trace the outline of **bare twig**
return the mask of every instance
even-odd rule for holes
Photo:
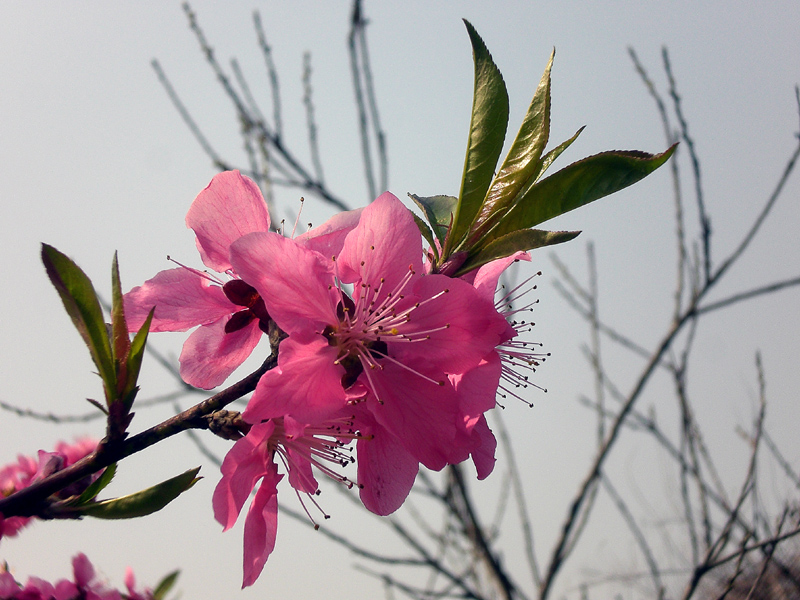
[[[664,597],[666,590],[661,578],[660,570],[652,550],[644,534],[623,498],[611,483],[607,476],[603,475],[601,477],[602,484],[614,503],[623,519],[628,527],[645,559],[651,574],[655,591],[655,597],[660,599]]]
[[[701,237],[703,249],[704,281],[708,282],[711,277],[711,229],[710,218],[706,210],[701,180],[700,165],[693,140],[688,131],[688,124],[683,114],[680,95],[678,95],[667,48],[663,47],[662,52],[664,67],[669,83],[669,93],[673,101],[673,107],[680,126],[681,137],[686,143],[692,166],[695,191],[701,230]]]
[[[254,11],[253,18],[259,45],[266,65],[272,98],[273,114],[273,122],[274,134],[277,139],[281,139],[283,126],[282,120],[281,100],[278,73],[273,58],[271,48],[267,42],[259,11]]]
[[[324,184],[324,179],[322,163],[320,157],[314,106],[313,101],[313,90],[311,76],[312,72],[311,63],[311,54],[307,52],[303,56],[303,91],[304,89],[303,101],[306,111],[306,119],[311,157],[316,177],[319,182]]]

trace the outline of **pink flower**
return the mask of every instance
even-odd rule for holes
[[[234,240],[248,233],[269,231],[270,217],[259,188],[253,181],[236,171],[219,173],[197,197],[187,213],[186,225],[195,231],[197,246],[204,264],[226,278],[184,267],[163,271],[125,295],[125,312],[131,332],[139,329],[152,308],[156,308],[150,331],[185,331],[197,327],[185,342],[179,359],[181,377],[189,384],[206,390],[221,384],[252,352],[268,328],[269,316],[260,297],[253,287],[244,282],[230,264],[229,249]],[[338,252],[345,234],[358,222],[360,210],[342,213],[320,226],[298,237],[297,242],[325,252]]]
[[[7,600],[152,600],[153,596],[150,589],[140,593],[135,590],[133,576],[130,569],[126,576],[127,595],[123,595],[118,591],[108,587],[105,583],[97,578],[94,567],[84,553],[79,553],[72,560],[74,581],[63,579],[53,584],[37,577],[30,577],[24,587],[17,583],[12,575],[0,567],[0,599]]]
[[[351,421],[344,419],[334,420],[318,426],[305,425],[287,416],[254,425],[245,437],[238,440],[227,454],[221,467],[222,477],[214,492],[213,503],[215,517],[223,526],[225,532],[234,525],[248,497],[260,480],[260,484],[248,512],[244,525],[243,588],[252,585],[260,574],[275,544],[277,529],[277,485],[285,475],[278,473],[278,460],[282,463],[288,475],[290,485],[299,492],[311,495],[318,493],[318,486],[311,469],[312,464],[337,481],[351,485],[347,479],[334,471],[326,462],[341,466],[354,461],[344,447],[350,440],[360,438],[360,434],[353,429]]]
[[[208,390],[219,385],[249,356],[260,340],[268,318],[261,302],[251,288],[236,278],[229,261],[229,248],[231,243],[246,233],[269,230],[270,219],[266,204],[257,185],[237,171],[219,173],[197,197],[187,213],[186,224],[196,233],[196,243],[204,264],[218,273],[226,273],[232,278],[227,283],[210,275],[186,268],[167,269],[125,295],[125,310],[130,331],[138,330],[154,305],[155,311],[150,332],[183,331],[199,326],[186,340],[179,360],[181,377],[191,385]]]
[[[94,451],[98,442],[89,438],[82,438],[71,444],[62,441],[57,444],[55,452],[47,452],[39,449],[37,459],[27,456],[19,455],[16,463],[12,463],[0,468],[0,497],[6,497],[71,465]],[[32,517],[26,517],[14,516],[5,518],[0,513],[0,538],[15,536],[21,528],[28,524]],[[80,493],[101,474],[97,473],[61,490],[57,495],[61,498],[66,498]]]
[[[490,301],[480,295],[470,283],[440,275],[423,275],[421,237],[411,214],[395,196],[386,192],[363,211],[359,224],[346,236],[340,254],[332,259],[288,239],[269,233],[253,233],[238,240],[231,246],[231,261],[237,272],[258,291],[275,323],[290,336],[281,343],[277,368],[263,375],[243,416],[250,424],[289,414],[302,422],[319,422],[357,401],[364,401],[374,422],[370,426],[392,435],[383,443],[386,448],[400,446],[417,461],[436,471],[479,442],[464,425],[464,417],[476,421],[479,414],[463,414],[470,406],[448,377],[477,367],[507,333],[508,325]],[[388,469],[392,458],[388,451],[372,451],[368,465],[359,471],[359,482],[368,491],[370,483],[361,479],[361,473],[377,474],[379,463]],[[359,443],[359,462],[362,449],[372,445],[374,441]],[[410,467],[405,467],[403,481],[409,480]]]

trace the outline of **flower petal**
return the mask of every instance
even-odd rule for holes
[[[359,222],[363,208],[338,213],[321,225],[305,233],[294,238],[295,242],[320,253],[327,258],[338,255],[341,251],[346,237]]]
[[[484,416],[481,416],[472,432],[472,437],[477,437],[480,441],[478,448],[471,453],[472,459],[477,471],[477,476],[479,480],[485,479],[492,471],[495,465],[495,454],[497,442]]]
[[[531,258],[528,252],[519,251],[509,256],[495,260],[484,265],[475,271],[472,271],[466,275],[474,274],[472,283],[480,295],[494,303],[494,298],[500,276],[510,265],[519,260],[524,260],[530,262]]]
[[[360,487],[360,498],[367,509],[378,515],[388,515],[398,509],[406,499],[413,485],[419,469],[419,463],[388,430],[376,425],[364,429],[374,437],[360,439],[357,443],[358,482]]]
[[[289,461],[288,477],[290,485],[296,490],[304,493],[313,494],[319,489],[318,483],[314,477],[308,455],[297,451],[294,444],[288,444],[285,446]],[[298,421],[287,415],[284,417],[283,422],[287,439],[294,441],[303,438],[305,434],[306,425]]]
[[[220,286],[210,285],[208,280],[184,267],[162,271],[142,285],[134,288],[123,297],[127,325],[131,331],[137,331],[143,324],[150,310],[155,307],[154,317],[149,332],[178,331],[185,331],[198,325],[212,322],[239,309],[226,298]]]
[[[422,247],[421,236],[411,212],[392,193],[386,192],[364,209],[357,227],[347,236],[339,258],[339,276],[345,283],[353,283],[359,280],[371,284],[374,290],[381,280],[385,281],[384,288],[387,292],[393,290],[400,280],[407,275],[410,268],[417,273],[422,274]]]
[[[277,469],[272,461],[266,442],[273,433],[275,426],[273,422],[266,422],[252,427],[246,436],[235,442],[224,458],[221,468],[222,477],[214,491],[212,501],[215,519],[224,527],[223,531],[230,529],[235,523],[241,510],[259,478],[271,473],[273,478],[277,476]]]
[[[295,419],[304,423],[318,423],[329,418],[345,406],[345,393],[340,382],[345,368],[335,363],[337,352],[322,335],[311,334],[306,336],[291,336],[281,342],[278,360],[278,367],[267,372],[260,380],[255,391],[242,416],[248,423],[257,423],[266,419],[290,415]]]
[[[95,576],[95,572],[94,567],[86,555],[82,553],[79,553],[73,557],[72,561],[74,580],[78,587],[84,589],[88,588]]]
[[[265,564],[275,545],[277,529],[277,514],[278,510],[277,495],[277,483],[284,477],[275,472],[273,477],[265,477],[262,481],[248,512],[245,522],[244,531],[243,576],[242,588],[252,585],[261,573]]]
[[[232,242],[246,234],[256,231],[269,231],[270,220],[268,211],[260,190],[255,182],[236,171],[228,171],[216,175],[209,184],[196,198],[186,215],[186,226],[194,230],[197,237],[197,246],[205,265],[221,273],[228,271],[231,267],[229,255],[229,249]]]
[[[224,332],[227,318],[208,325],[201,326],[188,337],[184,344],[180,357],[180,373],[183,380],[190,385],[203,389],[211,389],[221,384],[247,359],[259,342],[263,334],[255,320],[240,330],[229,333]]]
[[[448,373],[463,372],[477,365],[501,340],[501,336],[507,329],[508,325],[504,317],[497,312],[492,303],[480,297],[473,287],[463,281],[440,275],[426,275],[418,279],[413,288],[414,295],[420,305],[409,314],[409,320],[397,328],[401,334],[417,337],[426,333],[430,338],[416,343],[393,342],[389,336],[383,338],[389,346],[392,353],[400,358],[411,357],[422,358]]]
[[[321,331],[325,326],[336,322],[335,306],[338,301],[338,292],[333,286],[334,281],[331,272],[331,263],[320,254],[276,233],[253,233],[235,242],[231,248],[231,260],[237,273],[259,292],[271,317],[283,331],[290,334],[301,331]]]
[[[463,419],[463,423],[466,431],[470,431],[485,412],[495,407],[497,391],[501,375],[502,366],[498,353],[493,351],[484,358],[478,366],[464,373],[449,376],[450,380],[459,395],[459,406]]]
[[[384,360],[381,364],[382,368],[363,373],[359,379],[374,392],[367,396],[367,404],[378,423],[391,432],[416,460],[432,470],[439,470],[446,465],[456,439],[459,411],[457,394],[448,381],[443,385],[438,385],[394,363]],[[407,361],[405,366],[436,381],[442,381],[447,379],[444,373],[433,371],[423,361]]]

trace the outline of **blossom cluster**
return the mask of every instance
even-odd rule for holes
[[[436,471],[471,458],[480,479],[493,471],[496,442],[484,414],[495,406],[498,386],[524,384],[524,378],[514,371],[515,362],[527,367],[538,365],[539,356],[515,340],[521,327],[494,303],[499,274],[514,260],[529,258],[523,252],[489,263],[459,279],[432,272],[413,213],[387,191],[364,209],[342,213],[301,235],[291,238],[270,230],[270,216],[257,185],[237,171],[219,173],[193,202],[185,221],[194,232],[203,263],[219,275],[182,266],[161,272],[124,296],[129,329],[137,330],[155,306],[151,331],[192,331],[180,355],[180,374],[187,383],[207,390],[220,385],[251,354],[265,333],[278,329],[281,337],[276,367],[263,374],[242,415],[244,436],[233,445],[222,463],[222,478],[213,495],[214,515],[226,530],[233,526],[252,491],[258,486],[244,524],[244,587],[258,578],[275,543],[277,527],[277,485],[285,475],[295,491],[314,497],[320,489],[311,468],[357,489],[366,508],[382,516],[393,512],[405,501],[421,465]],[[356,462],[356,478],[340,474],[345,465]]]
[[[72,444],[60,441],[53,452],[39,450],[36,458],[28,456],[19,455],[16,463],[12,463],[0,468],[0,497],[8,497],[13,493],[29,486],[73,464],[94,451],[98,441],[87,438],[83,438]],[[5,518],[0,513],[0,538],[15,536],[19,530],[28,524],[32,517],[25,517],[17,516]],[[88,478],[75,483],[59,492],[59,497],[64,498],[81,493],[101,473],[98,473]]]
[[[98,578],[92,564],[84,554],[80,553],[72,559],[73,573],[73,581],[65,579],[52,583],[36,577],[30,577],[24,586],[16,580],[14,576],[0,565],[0,600],[152,600],[154,596],[151,590],[137,591],[134,574],[130,568],[126,569],[125,580],[126,594],[111,588]]]

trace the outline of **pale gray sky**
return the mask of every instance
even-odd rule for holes
[[[234,116],[201,56],[178,2],[5,2],[0,7],[0,247],[4,252],[0,309],[0,399],[43,412],[75,414],[89,410],[83,399],[101,394],[89,360],[40,264],[39,244],[46,241],[73,257],[106,293],[111,256],[118,249],[125,289],[167,267],[166,254],[198,264],[193,237],[182,225],[187,207],[215,173],[158,84],[149,60],[157,57],[208,137],[224,156],[242,158]],[[504,75],[511,97],[510,133],[515,132],[554,45],[552,142],[558,143],[586,124],[583,135],[553,168],[606,149],[664,150],[665,142],[655,108],[634,71],[625,48],[634,46],[663,93],[660,47],[668,45],[690,127],[702,159],[705,190],[720,259],[737,242],[771,190],[793,148],[798,119],[793,87],[800,79],[800,5],[793,1],[760,3],[742,2],[455,2],[413,0],[405,3],[365,2],[373,70],[390,152],[390,190],[399,195],[457,193],[471,103],[472,62],[462,16],[475,24]],[[68,574],[70,556],[84,550],[102,571],[118,582],[127,563],[146,584],[177,566],[184,598],[319,597],[378,598],[381,585],[349,568],[356,560],[311,531],[281,519],[277,547],[257,585],[240,594],[242,527],[223,535],[211,514],[210,496],[219,474],[206,464],[202,483],[153,518],[127,523],[39,523],[1,544],[0,555],[24,577],[33,573],[51,579]],[[236,56],[269,114],[268,89],[251,22],[252,9],[259,8],[281,77],[287,138],[307,159],[300,82],[303,51],[312,52],[321,148],[329,187],[356,206],[366,203],[345,45],[350,3],[235,1],[193,3],[206,34],[223,62]],[[530,271],[542,269],[536,335],[554,355],[539,374],[548,394],[533,394],[534,410],[510,403],[503,415],[512,425],[537,531],[537,548],[545,558],[592,452],[592,423],[575,399],[593,388],[580,348],[586,328],[554,292],[548,252],[539,252]],[[772,405],[767,424],[797,465],[800,449],[796,439],[800,317],[795,290],[711,318],[699,334],[693,383],[699,411],[720,418],[710,443],[730,453],[729,474],[739,473],[747,448],[731,432],[752,419],[755,394],[754,351],[762,349]],[[547,225],[554,229],[583,229],[582,237],[555,251],[581,278],[585,272],[585,242],[596,242],[604,317],[649,348],[668,322],[673,275],[671,183],[666,168],[631,189]],[[799,182],[794,178],[752,252],[714,298],[798,274]],[[126,494],[204,462],[188,441],[180,437],[124,463],[110,492]],[[102,437],[102,422],[56,428],[0,412],[0,464],[82,432]],[[636,564],[630,545],[614,547],[614,528],[597,527],[586,554],[578,556],[558,588],[566,594],[582,571],[625,570]],[[645,507],[671,501],[658,476],[665,464],[647,463],[634,438],[619,451],[614,471],[625,484],[644,468],[654,472],[654,489],[637,491]],[[387,535],[329,491],[321,497],[334,529],[372,536],[379,547],[390,542]],[[154,397],[170,383],[153,362],[146,365],[141,398]],[[621,354],[613,361],[625,391],[638,365]],[[132,426],[137,430],[166,417],[169,410],[140,410]],[[178,351],[182,337],[154,336],[151,341],[168,353]],[[499,483],[500,472],[474,489],[489,499]],[[307,219],[318,223],[331,213],[310,200]],[[284,211],[293,210],[298,191],[279,194]],[[287,485],[278,500],[299,508]],[[643,404],[662,410],[655,390]],[[514,561],[514,532],[508,530],[510,563]]]

